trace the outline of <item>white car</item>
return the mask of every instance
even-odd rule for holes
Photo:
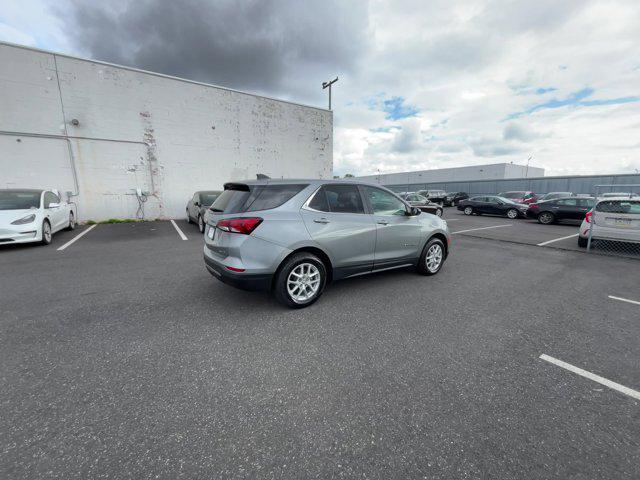
[[[73,230],[76,226],[75,209],[74,205],[61,201],[59,195],[54,190],[24,189],[0,189],[0,245],[7,244],[37,242],[47,245],[51,243],[52,234],[63,229]]]
[[[592,240],[606,240],[620,242],[640,243],[640,198],[636,197],[632,198],[626,197],[609,198],[599,199],[592,210],[587,213],[580,227],[578,242],[579,247],[587,247],[590,230],[592,228]]]

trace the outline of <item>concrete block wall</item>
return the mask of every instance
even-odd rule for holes
[[[220,189],[226,181],[254,178],[258,172],[277,178],[330,178],[332,174],[333,122],[332,112],[137,70],[0,43],[0,154],[0,188],[14,187],[53,188],[74,193],[81,220],[135,217],[138,206],[135,188],[150,192],[145,211],[147,218],[182,218],[188,200],[196,189]]]

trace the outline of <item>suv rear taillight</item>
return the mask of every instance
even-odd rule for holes
[[[585,216],[585,220],[587,223],[591,223],[592,219],[593,211],[592,209],[591,211],[587,212]]]
[[[241,218],[236,218],[224,219],[217,222],[216,227],[224,231],[249,235],[256,229],[263,220],[261,217],[243,217]]]

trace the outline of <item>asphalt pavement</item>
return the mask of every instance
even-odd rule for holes
[[[632,389],[640,391],[640,305],[610,299],[609,295],[640,301],[639,261],[536,245],[574,232],[577,227],[541,226],[527,221],[465,216],[446,210],[452,232],[484,228],[454,235],[453,252],[437,277],[418,276],[410,268],[336,282],[315,305],[303,310],[284,309],[267,294],[239,291],[209,276],[202,263],[202,239],[194,225],[175,222],[188,239],[183,241],[171,222],[99,225],[62,252],[56,249],[79,232],[59,233],[51,246],[8,247],[0,249],[0,479],[171,478],[640,478],[640,400],[540,359],[544,353]]]

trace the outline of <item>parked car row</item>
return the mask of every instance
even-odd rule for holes
[[[584,197],[574,196],[569,195],[555,198],[555,193],[551,199],[541,200],[529,204],[519,203],[510,198],[488,195],[479,195],[460,202],[456,207],[467,215],[479,215],[486,214],[506,216],[511,219],[522,218],[536,219],[539,223],[546,225],[564,221],[581,221],[578,236],[578,245],[586,248],[590,234],[593,240],[600,240],[640,244],[640,195],[626,194],[619,196]]]

